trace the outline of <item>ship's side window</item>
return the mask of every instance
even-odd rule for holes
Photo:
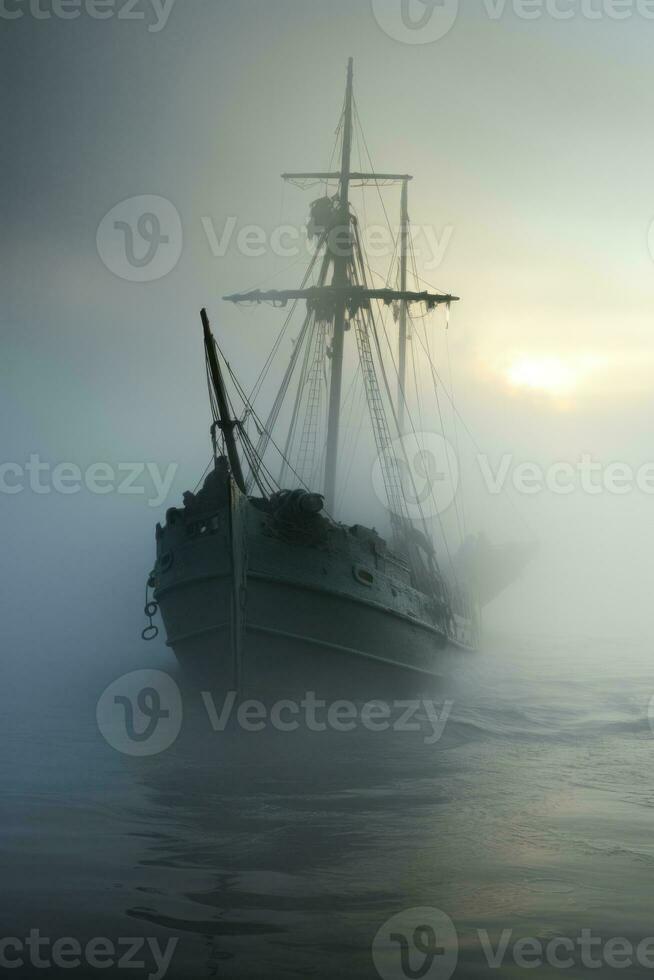
[[[164,554],[159,561],[159,568],[160,572],[164,573],[168,571],[172,566],[173,562],[173,554],[169,552]]]
[[[204,536],[208,534],[214,534],[220,531],[222,524],[220,516],[217,515],[209,519],[187,525],[187,533],[189,537]]]
[[[374,584],[374,576],[369,570],[360,566],[354,566],[353,570],[354,576],[360,583],[370,587]]]

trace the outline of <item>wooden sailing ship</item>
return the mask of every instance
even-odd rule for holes
[[[444,647],[470,652],[478,647],[483,586],[462,558],[445,574],[425,520],[411,518],[406,501],[406,473],[397,448],[407,430],[407,327],[414,306],[426,312],[457,302],[454,295],[407,289],[409,175],[355,172],[351,167],[353,127],[353,64],[350,60],[340,132],[340,170],[321,173],[284,174],[284,179],[337,187],[312,205],[310,232],[316,243],[309,270],[299,289],[248,292],[225,297],[233,303],[270,303],[290,311],[305,310],[300,331],[269,417],[263,422],[220,353],[204,309],[202,319],[212,413],[213,463],[201,491],[184,495],[184,507],[171,509],[157,531],[157,561],[149,583],[155,594],[147,614],[160,608],[170,646],[184,665],[229,678],[236,685],[297,673],[311,689],[326,675],[348,676],[355,666],[371,673],[381,668],[435,674]],[[347,336],[353,337],[388,508],[390,534],[383,536],[364,524],[345,525],[336,518],[343,391],[344,350]],[[351,186],[396,182],[402,186],[402,216],[399,240],[399,288],[375,288],[369,283],[358,223],[350,205]],[[383,363],[377,322],[384,306],[394,309],[398,326],[397,391],[392,391]],[[275,440],[282,406],[296,376],[300,376],[286,439]],[[282,459],[278,479],[268,461],[271,451]],[[318,442],[325,447],[319,468],[315,464]]]

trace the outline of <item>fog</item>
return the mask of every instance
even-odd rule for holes
[[[411,172],[411,220],[451,234],[437,268],[417,267],[426,280],[459,295],[448,334],[457,410],[495,471],[504,455],[545,467],[590,455],[605,466],[618,461],[637,469],[651,459],[652,266],[647,233],[652,218],[650,45],[637,20],[522,20],[507,8],[500,22],[465,4],[451,33],[437,44],[403,45],[381,31],[368,3],[178,1],[164,29],[150,33],[146,21],[21,18],[3,36],[3,65],[13,95],[5,97],[5,190],[3,211],[2,440],[4,461],[23,465],[33,453],[53,465],[142,462],[178,466],[170,495],[157,509],[137,495],[3,493],[3,623],[9,671],[16,662],[70,663],[139,655],[143,586],[154,557],[154,523],[200,479],[209,458],[208,411],[198,312],[206,304],[221,345],[246,387],[252,386],[284,316],[268,307],[242,311],[221,302],[222,294],[262,284],[296,286],[303,262],[270,253],[246,256],[233,238],[222,256],[212,254],[207,227],[220,237],[229,218],[271,233],[280,223],[302,226],[314,193],[280,183],[282,171],[326,167],[341,106],[347,56],[354,55],[357,104],[375,168]],[[641,633],[649,629],[651,496],[644,492],[492,495],[479,486],[478,452],[460,425],[461,465],[468,472],[469,524],[499,540],[537,536],[541,550],[521,580],[486,611],[489,629],[588,635]],[[159,195],[172,202],[182,218],[183,248],[175,269],[155,282],[126,282],[103,265],[96,247],[97,225],[117,203],[138,195]],[[370,508],[369,458],[364,455],[342,511],[349,520]],[[550,358],[565,377],[543,386],[520,379],[520,364]],[[434,317],[437,356],[444,356],[444,322]],[[397,214],[398,188],[382,191],[388,211]],[[264,415],[273,390],[268,383],[257,406]],[[287,346],[274,365],[280,375],[291,348]],[[368,190],[372,222],[381,207]],[[388,259],[375,264],[385,276]]]
[[[179,943],[168,977],[400,977],[398,934],[420,947],[426,906],[458,932],[461,980],[488,977],[481,936],[576,936],[589,929],[641,948],[651,930],[651,601],[654,487],[652,420],[654,245],[652,43],[647,3],[624,0],[460,0],[79,0],[0,0],[0,62],[3,68],[0,420],[2,751],[5,928],[8,936],[141,937]],[[299,287],[310,255],[303,229],[322,186],[303,188],[281,181],[282,172],[333,168],[349,56],[353,57],[357,124],[353,168],[413,175],[408,191],[418,282],[461,299],[410,324],[408,411],[427,449],[442,431],[456,459],[437,471],[439,508],[428,517],[444,571],[466,534],[538,547],[521,577],[484,609],[481,653],[439,652],[437,674],[395,673],[389,699],[439,723],[430,729],[310,727],[213,727],[203,699],[168,650],[162,621],[156,642],[143,643],[145,585],[155,560],[155,527],[203,477],[211,458],[211,421],[200,313],[206,306],[220,348],[247,393],[254,389],[288,312],[268,305],[233,306],[221,297],[247,289]],[[392,531],[375,478],[376,453],[357,370],[355,331],[347,330],[337,519]],[[399,223],[400,186],[351,190],[374,283],[396,285],[395,249],[374,237]],[[254,408],[265,420],[299,335],[299,310],[266,373]],[[393,391],[398,326],[388,308],[380,327]],[[325,626],[363,631],[365,600],[357,601],[356,618],[322,615]],[[388,582],[411,644],[418,634],[406,596]],[[377,641],[398,650],[392,617],[386,615]],[[383,671],[373,666],[360,697],[367,700]],[[394,971],[380,959],[380,944],[397,953]],[[509,959],[493,976],[512,977],[522,969]],[[417,36],[421,15],[441,37]],[[272,450],[266,460],[277,477],[281,460]],[[330,657],[352,648],[324,643]],[[8,966],[2,933],[0,967]]]

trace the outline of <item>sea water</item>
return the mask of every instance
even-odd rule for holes
[[[189,689],[161,647],[131,663],[89,660],[68,678],[64,662],[36,672],[27,660],[13,664],[2,694],[3,897],[2,902],[3,976],[133,976],[269,978],[536,977],[643,977],[654,967],[654,738],[648,705],[654,693],[654,662],[648,641],[600,637],[490,637],[482,654],[447,658],[442,679],[417,691],[411,722],[401,726],[397,704],[366,709],[362,697],[329,717],[327,704],[312,722],[294,708],[266,705],[216,725],[228,692]],[[117,743],[97,706],[114,681],[137,669],[168,673],[183,713],[163,720],[174,727],[150,752],[146,741]],[[153,727],[166,708],[152,687],[142,706],[152,713]],[[427,701],[443,723],[435,738],[425,707]],[[135,702],[134,731],[146,733]]]

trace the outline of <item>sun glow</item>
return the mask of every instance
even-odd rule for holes
[[[557,395],[568,394],[586,380],[590,374],[602,365],[603,359],[595,356],[569,357],[524,355],[516,358],[509,366],[506,372],[506,378],[511,386]]]
[[[571,366],[563,363],[560,359],[553,357],[544,357],[540,358],[526,357],[514,362],[510,367],[507,374],[510,384],[517,387],[524,387],[554,392],[568,390],[574,386],[575,376]]]

